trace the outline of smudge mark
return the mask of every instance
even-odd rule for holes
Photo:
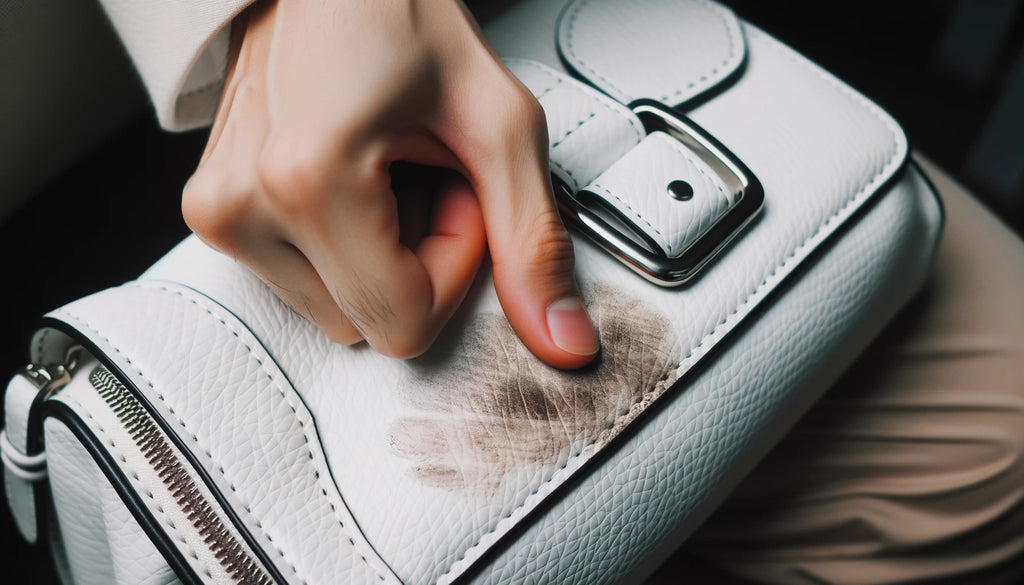
[[[675,366],[673,342],[666,319],[642,302],[604,284],[583,292],[603,345],[598,364],[580,372],[564,372],[543,364],[524,347],[502,314],[480,314],[465,325],[461,338],[413,363],[413,378],[402,392],[418,414],[396,419],[389,432],[390,447],[398,456],[408,460],[417,479],[436,488],[486,494],[501,488],[510,478],[532,476],[546,466],[561,464],[585,445],[595,440]]]

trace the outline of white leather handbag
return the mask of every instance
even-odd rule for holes
[[[636,582],[679,546],[923,283],[943,218],[936,195],[908,157],[908,143],[896,121],[858,93],[719,4],[703,0],[530,0],[492,11],[481,20],[490,42],[543,105],[548,117],[552,173],[577,246],[577,277],[602,340],[603,354],[595,368],[569,373],[545,367],[522,346],[506,322],[485,273],[437,344],[424,357],[398,362],[363,347],[335,345],[276,298],[253,274],[190,237],[139,278],[48,313],[31,342],[32,363],[8,385],[2,449],[9,504],[25,539],[50,543],[59,572],[68,583],[483,584]]]

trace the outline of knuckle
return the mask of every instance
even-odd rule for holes
[[[502,118],[504,125],[503,131],[511,135],[518,134],[522,137],[527,139],[541,134],[546,139],[547,131],[546,115],[542,106],[529,90],[516,81],[506,92],[502,108],[505,114]]]
[[[274,140],[263,149],[257,166],[259,183],[266,196],[273,206],[289,216],[304,216],[317,213],[325,201],[330,187],[332,162],[329,149],[308,143],[303,145],[297,140],[286,138]]]
[[[480,123],[479,148],[480,154],[485,158],[503,153],[510,147],[515,151],[526,149],[547,152],[547,127],[546,116],[543,108],[531,92],[508,72],[507,76],[491,83],[488,89],[490,106],[487,110],[488,116],[485,123]]]
[[[342,319],[336,322],[320,325],[321,330],[334,342],[341,345],[352,345],[363,340],[363,336],[349,323],[346,320]]]
[[[526,245],[527,259],[527,269],[533,277],[539,278],[549,282],[559,279],[572,280],[572,274],[574,266],[574,250],[571,237],[562,225],[556,213],[552,210],[543,212],[542,216],[532,224],[532,231]]]
[[[430,347],[439,332],[430,318],[428,302],[421,296],[413,294],[390,296],[374,284],[354,278],[349,284],[346,297],[340,301],[344,312],[348,316],[355,328],[361,331],[372,347],[381,354],[400,359],[408,359],[421,355]]]
[[[212,244],[226,251],[231,249],[238,226],[246,214],[252,194],[250,190],[232,185],[216,172],[210,170],[198,171],[182,193],[182,216],[189,228]]]

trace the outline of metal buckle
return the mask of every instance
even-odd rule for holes
[[[764,198],[763,188],[751,171],[731,152],[704,130],[683,115],[656,101],[643,99],[629,105],[642,122],[648,134],[657,131],[664,132],[679,141],[716,172],[734,196],[734,202],[719,219],[679,255],[671,257],[645,241],[644,235],[630,229],[631,223],[610,209],[595,209],[587,205],[587,200],[597,198],[593,194],[583,197],[573,192],[562,181],[555,179],[556,193],[562,215],[598,245],[649,281],[665,287],[680,286],[690,281],[750,223],[762,206]]]

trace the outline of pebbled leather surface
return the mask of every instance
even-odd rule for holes
[[[421,359],[397,362],[360,347],[337,347],[281,303],[249,272],[190,237],[136,283],[88,297],[52,314],[94,338],[165,416],[185,427],[184,441],[216,474],[217,487],[235,504],[263,506],[242,522],[286,554],[290,570],[308,583],[369,582],[393,575],[406,583],[448,583],[466,573],[485,553],[494,552],[478,578],[491,582],[606,582],[637,573],[685,535],[911,293],[924,273],[939,227],[937,205],[915,175],[906,175],[820,258],[811,257],[899,171],[908,150],[897,125],[872,104],[758,30],[744,26],[749,52],[742,77],[690,115],[743,159],[765,186],[766,206],[761,218],[690,286],[670,291],[649,285],[581,239],[576,240],[578,277],[603,338],[605,353],[600,367],[578,375],[555,372],[536,362],[511,334],[485,274],[438,346]],[[555,22],[498,18],[503,54],[517,54],[507,39],[554,38]],[[337,572],[338,558],[358,569],[352,550],[364,551],[378,572]],[[345,547],[331,519],[351,513],[351,547]],[[550,11],[551,3],[526,3],[511,14]],[[529,56],[542,59],[554,53],[521,46]],[[603,456],[583,473],[576,473],[599,453]],[[580,116],[570,110],[553,125]]]
[[[599,196],[632,223],[633,227],[655,242],[662,253],[670,258],[679,256],[725,214],[734,202],[734,197],[717,174],[678,141],[661,132],[654,132],[586,187],[585,190]],[[673,181],[684,181],[692,188],[692,198],[683,201],[675,199],[670,193],[668,187]]]
[[[177,585],[178,580],[154,545],[145,534],[78,438],[62,422],[49,418],[44,426],[48,456],[53,466],[50,483],[65,553],[74,585]]]
[[[534,60],[524,59],[506,59],[507,66],[528,87],[544,108],[548,127],[551,170],[576,191],[584,187],[643,140],[645,133],[641,122],[629,109],[592,88]]]
[[[150,462],[152,442],[141,445],[134,440],[138,425],[127,426],[119,421],[112,406],[106,403],[89,381],[89,374],[96,366],[96,362],[85,365],[67,386],[55,393],[49,400],[62,402],[75,412],[88,430],[107,451],[158,526],[180,549],[184,560],[198,577],[209,583],[235,583],[232,573],[219,562],[218,554],[208,545],[207,536],[192,521],[195,513],[178,503],[185,485],[181,476],[175,476],[173,486]],[[114,562],[132,556],[133,550],[123,548],[114,555],[114,546],[123,545],[125,539],[139,537],[138,525],[128,521],[130,516],[104,476],[97,480],[98,468],[88,454],[86,462],[79,461],[76,466],[66,466],[56,473],[63,489],[63,504],[57,514],[61,524],[65,552],[76,583],[81,579],[88,583],[118,582],[121,578],[130,579],[141,567],[122,567]],[[92,475],[100,486],[98,493],[83,497],[76,493],[82,486],[67,484],[77,475]],[[158,568],[161,574],[167,574],[164,564],[147,555],[148,547],[141,547],[143,556],[133,561]],[[44,425],[47,431],[63,427],[63,423],[47,418]],[[196,482],[198,490],[207,501],[214,501],[201,482]],[[125,513],[107,515],[107,508],[124,509]],[[118,534],[118,530],[128,530],[127,536]],[[237,531],[228,529],[237,539]],[[118,502],[109,499],[112,493]],[[62,473],[71,475],[62,479]]]
[[[510,68],[532,92],[545,109],[547,120],[552,172],[559,176],[573,191],[584,191],[626,220],[633,229],[668,257],[678,257],[733,205],[733,194],[712,169],[678,141],[658,131],[647,137],[641,123],[629,109],[558,71],[532,60],[509,59]],[[692,198],[683,202],[673,198],[668,189],[669,184],[678,180],[684,181],[692,187]]]
[[[558,47],[563,58],[578,73],[607,94],[626,104],[640,98],[651,98],[672,106],[682,104],[717,86],[740,68],[745,56],[744,41],[737,18],[728,8],[705,0],[646,0],[640,3],[615,0],[573,0],[561,14],[558,30]]]
[[[29,414],[32,403],[38,392],[34,385],[20,375],[16,375],[8,382],[5,392],[5,429],[12,446],[27,455],[27,431]],[[31,543],[36,542],[38,535],[34,490],[32,484],[10,473],[4,472],[4,479],[8,505],[20,533],[25,540]]]
[[[706,366],[663,397],[627,441],[610,449],[607,457],[564,491],[470,581],[476,585],[510,585],[522,583],[555,583],[567,585],[638,584],[683,542],[881,330],[922,281],[942,217],[934,194],[914,169],[817,260],[730,343],[728,349],[711,358]],[[855,271],[851,268],[865,262],[872,270]]]
[[[292,583],[393,583],[398,582],[361,536],[327,469],[312,418],[288,380],[249,331],[220,305],[184,286],[158,282],[137,282],[77,301],[52,313],[86,336],[127,375],[192,454],[211,475],[221,496],[227,501],[280,572]],[[187,523],[173,515],[178,506],[164,500],[153,516],[167,518],[166,528],[173,539],[177,533],[188,544],[183,553],[189,559],[205,550],[201,538],[192,539]],[[105,406],[93,393],[63,391],[56,396],[78,412],[87,411],[95,419]],[[142,474],[148,467],[144,460],[125,465],[126,475]],[[218,566],[208,558],[194,568],[197,574],[215,573]],[[159,491],[143,476],[143,485],[159,495]],[[153,335],[153,324],[160,324],[160,335]],[[107,434],[116,432],[117,425],[108,425]],[[118,453],[131,458],[131,450]]]

